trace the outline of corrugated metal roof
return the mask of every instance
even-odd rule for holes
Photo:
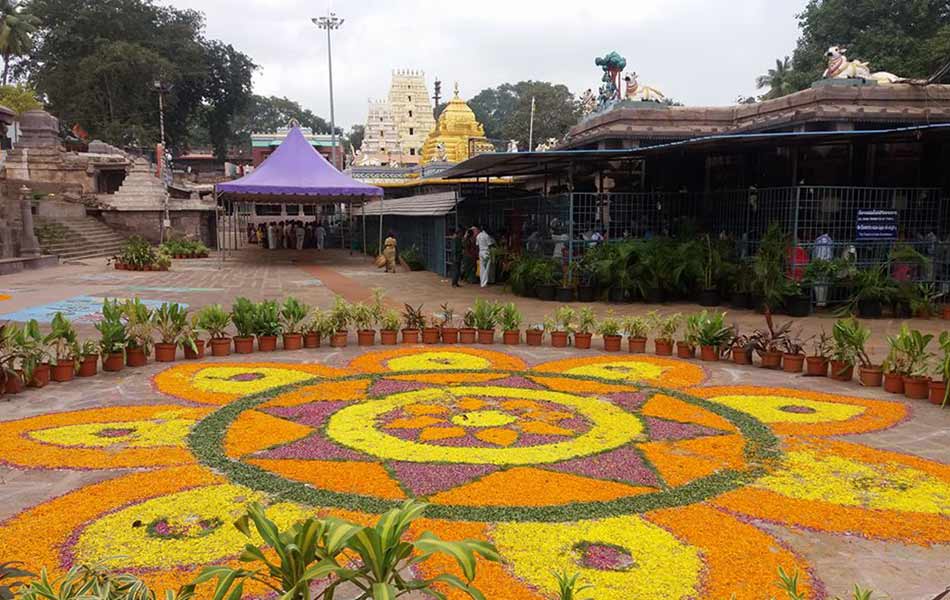
[[[442,216],[452,211],[456,204],[456,191],[426,194],[400,198],[377,200],[366,202],[363,209],[355,208],[354,214],[360,216],[396,215],[401,216]]]

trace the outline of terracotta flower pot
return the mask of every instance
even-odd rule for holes
[[[66,382],[70,381],[74,378],[76,367],[76,361],[65,361],[52,366],[52,380],[56,382]]]
[[[883,374],[883,387],[886,392],[894,394],[904,394],[904,382],[902,373],[888,372]]]
[[[824,356],[807,356],[805,360],[806,364],[806,376],[815,376],[826,377],[828,376],[829,362]]]
[[[733,363],[739,365],[752,365],[752,351],[739,347],[734,346],[731,350],[731,354]]]
[[[189,360],[203,359],[205,355],[205,348],[206,344],[204,340],[194,340],[195,347],[194,351],[188,344],[183,347],[184,357]]]
[[[303,335],[303,342],[304,348],[311,349],[320,347],[320,335],[315,332],[310,332]]]
[[[110,372],[116,372],[123,369],[125,361],[125,357],[123,352],[115,352],[103,357],[103,371]]]
[[[172,362],[176,360],[177,345],[175,344],[161,343],[156,343],[154,348],[155,358],[156,362]]]
[[[477,330],[472,328],[463,328],[459,330],[459,342],[463,344],[474,344],[476,340],[477,334]]]
[[[783,370],[788,373],[802,373],[805,359],[805,355],[801,354],[792,354],[786,353],[783,355],[782,362]]]
[[[519,330],[512,330],[503,332],[503,343],[506,345],[520,345],[521,334]]]
[[[231,352],[231,338],[212,338],[210,341],[212,356],[218,357],[225,356],[229,356]]]
[[[50,382],[51,374],[51,368],[49,363],[43,363],[34,368],[33,376],[29,384],[30,387],[39,388],[43,388]]]
[[[394,330],[380,330],[380,343],[383,345],[396,345],[398,342],[398,331]]]
[[[883,379],[883,372],[880,366],[872,366],[868,367],[862,366],[859,367],[859,380],[861,384],[866,387],[880,387]]]
[[[417,329],[402,329],[402,337],[403,335],[402,344],[417,344],[419,341],[419,337],[420,331]]]
[[[347,346],[348,340],[348,331],[337,331],[331,335],[331,347],[341,348]]]
[[[541,346],[543,342],[543,336],[544,332],[540,329],[529,329],[525,331],[525,341],[528,346]]]
[[[672,356],[673,352],[673,342],[669,340],[663,340],[657,339],[654,340],[655,348],[655,354],[659,356]]]
[[[245,337],[233,337],[234,348],[235,354],[249,354],[254,352],[254,338],[250,336]]]
[[[79,377],[90,377],[95,376],[98,372],[99,354],[95,354],[93,355],[84,355],[80,363],[78,374]]]
[[[575,348],[580,349],[591,349],[592,334],[590,333],[579,332],[574,334],[574,344]]]
[[[422,342],[425,344],[435,344],[439,343],[440,339],[440,330],[437,328],[424,328],[422,331]]]
[[[676,345],[677,357],[686,359],[695,358],[696,352],[696,348],[692,345],[687,343],[681,342],[677,342]]]
[[[21,373],[16,372],[14,373],[7,373],[2,392],[6,394],[17,394],[23,391],[25,385]]]
[[[489,345],[494,344],[495,333],[495,329],[478,329],[477,332],[477,340],[478,344],[482,344]]]
[[[552,347],[563,348],[568,346],[569,336],[567,332],[563,331],[554,331],[550,333]]]
[[[357,333],[359,346],[371,346],[375,345],[375,340],[376,334],[375,330],[359,330]]]
[[[840,381],[850,381],[853,379],[854,365],[844,361],[838,361],[832,360],[830,363],[830,376],[833,380]]]
[[[702,345],[700,349],[700,359],[703,361],[719,361],[720,357],[719,347],[715,346],[706,345]]]
[[[604,350],[608,352],[618,352],[621,350],[622,340],[622,336],[618,335],[604,335],[603,338]]]
[[[942,318],[945,320],[950,320],[950,304],[943,306],[942,313]]]
[[[285,333],[283,336],[283,346],[284,350],[300,350],[303,346],[303,335],[298,333]]]
[[[761,355],[760,367],[770,369],[780,369],[782,364],[782,352],[766,352]]]
[[[904,394],[906,398],[920,400],[927,399],[929,394],[929,387],[930,377],[914,377],[906,376],[903,378],[904,384]]]
[[[628,349],[630,353],[646,353],[647,339],[645,338],[639,338],[630,337],[628,340]]]
[[[444,344],[457,344],[459,341],[459,331],[457,328],[453,328],[443,327],[441,330],[441,339]]]
[[[271,352],[277,349],[277,335],[258,335],[258,350],[264,352]]]
[[[141,367],[147,365],[147,356],[143,348],[127,348],[126,353],[126,365],[130,367]]]
[[[929,402],[936,405],[942,405],[946,397],[946,391],[948,383],[945,381],[931,381],[929,384]]]

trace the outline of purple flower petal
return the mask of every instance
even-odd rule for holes
[[[555,470],[591,477],[649,486],[658,486],[658,481],[654,472],[650,470],[643,459],[634,447],[627,446],[597,455],[573,459],[546,467]]]
[[[267,412],[275,416],[295,421],[299,423],[313,427],[322,427],[329,416],[346,406],[351,405],[349,402],[337,401],[329,401],[325,402],[317,402],[291,407],[279,407],[267,409]]]
[[[417,390],[426,388],[431,386],[429,384],[407,381],[401,381],[382,379],[373,384],[369,391],[369,396],[385,396],[393,394]]]
[[[403,486],[415,496],[428,496],[441,491],[455,487],[498,470],[495,465],[422,463],[400,462],[392,462],[388,464]]]
[[[363,461],[373,461],[373,458],[336,444],[326,439],[318,432],[306,438],[281,447],[259,453],[254,456],[261,458],[276,459],[344,460]]]
[[[546,388],[536,383],[521,376],[511,376],[509,377],[488,381],[480,385],[491,386],[496,386],[540,390],[545,390]]]
[[[644,419],[648,427],[650,440],[678,440],[715,435],[722,435],[724,432],[696,424],[675,422],[652,417],[645,417]]]
[[[620,392],[609,394],[600,396],[612,402],[616,405],[628,411],[637,412],[641,409],[646,400],[643,394],[632,392]]]

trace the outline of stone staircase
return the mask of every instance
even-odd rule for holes
[[[125,241],[125,237],[97,219],[87,216],[75,217],[35,217],[34,230],[45,254],[59,255],[61,262],[114,255],[119,254]]]

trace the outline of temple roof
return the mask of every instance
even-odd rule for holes
[[[478,121],[473,110],[460,97],[456,85],[454,96],[447,104],[440,115],[435,128],[429,135],[423,147],[422,156],[422,165],[439,159],[436,146],[440,142],[445,145],[446,155],[445,160],[449,162],[460,162],[470,157],[470,140],[476,140],[476,144],[485,149],[490,145],[485,137],[484,128]]]

